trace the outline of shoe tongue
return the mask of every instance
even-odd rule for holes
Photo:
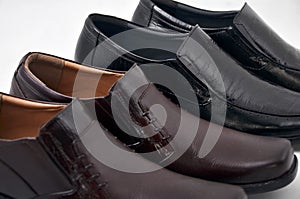
[[[262,20],[256,12],[246,3],[245,3],[243,7],[237,14],[234,19],[233,23],[238,26],[239,25],[243,25],[247,27],[249,27],[258,22],[261,23],[262,21]]]
[[[300,56],[299,51],[292,47],[287,43],[270,27],[263,21],[260,17],[249,5],[245,4],[244,6],[234,19],[233,24],[234,24],[233,29],[238,31],[237,35],[242,34],[243,40],[245,39],[253,46],[262,54],[271,59],[283,65],[289,65],[289,67],[293,67],[295,69],[300,69]]]
[[[218,92],[220,94],[224,95],[224,84],[217,65],[224,63],[224,59],[228,60],[227,55],[225,55],[208,35],[197,25],[191,30],[189,36],[185,40],[182,45],[177,52],[177,57],[184,66],[195,76],[201,81],[206,84],[207,87]]]
[[[270,50],[274,44],[274,40],[275,41],[279,39],[275,32],[271,29],[255,11],[247,4],[245,4],[238,14],[235,17],[233,21],[233,28],[237,30],[246,40],[259,50],[259,49],[264,48],[261,52]]]

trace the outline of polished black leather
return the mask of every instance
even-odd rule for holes
[[[90,110],[95,109],[100,123],[116,136],[120,140],[136,152],[143,153],[156,151],[156,155],[150,157],[144,154],[143,156],[160,164],[170,160],[169,169],[187,175],[204,179],[241,185],[247,191],[251,193],[270,191],[288,184],[295,177],[297,161],[293,156],[293,150],[289,141],[284,139],[261,137],[243,133],[215,125],[192,115],[179,108],[160,93],[153,84],[149,82],[139,67],[134,66],[124,76],[115,83],[107,96],[99,97],[91,94],[87,99],[95,96],[95,103],[89,106]],[[71,102],[74,96],[69,96],[61,94],[40,78],[44,75],[30,70],[30,64],[29,60],[31,56],[40,57],[33,62],[35,64],[40,62],[40,71],[43,71],[43,57],[53,57],[52,63],[47,63],[47,67],[55,68],[57,63],[67,63],[71,61],[39,53],[31,53],[24,58],[15,74],[12,84],[11,93],[15,95],[37,100],[61,102]],[[220,136],[210,152],[202,154],[201,150],[204,140],[217,136],[220,129]],[[162,106],[166,112],[167,117],[164,122],[162,111],[150,109],[155,104]],[[184,148],[188,139],[192,139],[183,155],[179,154]],[[195,138],[193,138],[193,127],[197,123],[200,127],[195,129]],[[173,141],[180,132],[183,138]],[[87,71],[88,67],[82,65],[80,70]],[[76,71],[75,75],[80,79],[80,71]],[[282,178],[286,181],[282,184],[277,182]],[[65,64],[62,69],[68,69],[69,64]],[[142,67],[146,70],[154,70],[150,67]],[[78,85],[85,85],[83,80]],[[130,111],[126,114],[127,106]],[[134,84],[138,84],[136,91]],[[180,129],[180,124],[184,124]],[[125,133],[130,131],[130,135]],[[136,138],[132,137],[132,132]]]
[[[196,26],[188,34],[170,33],[164,33],[141,28],[141,27],[127,21],[107,16],[93,14],[88,17],[78,42],[75,58],[78,62],[93,65],[99,67],[106,67],[117,70],[128,70],[135,62],[140,64],[153,63],[158,63],[166,65],[177,70],[188,79],[198,97],[198,103],[189,103],[189,106],[185,107],[188,111],[198,116],[197,105],[201,111],[201,117],[208,120],[211,119],[211,103],[213,100],[217,107],[223,103],[227,103],[227,109],[225,126],[235,129],[254,134],[281,137],[292,139],[299,139],[300,131],[300,105],[299,100],[300,94],[278,86],[269,83],[257,77],[242,67],[225,53],[211,40],[209,36]],[[170,82],[178,87],[183,83],[170,78]],[[223,81],[226,93],[220,92],[220,81]],[[217,117],[214,122],[220,123],[221,119]],[[174,96],[166,95],[175,102]],[[216,112],[217,116],[223,114]],[[206,86],[202,81],[207,82]]]
[[[254,73],[261,78],[295,91],[300,91],[300,51],[286,42],[263,21],[247,3],[240,11],[209,11],[191,7],[171,0],[141,0],[136,10],[132,20],[137,23],[144,26],[148,26],[157,30],[162,30],[169,29],[181,32],[189,32],[192,28],[192,26],[198,24],[221,48],[235,59],[246,69]]]
[[[94,126],[97,129],[102,129],[103,135],[112,140],[116,147],[129,151],[119,141],[114,139],[111,133],[107,132],[105,128],[101,126],[87,108],[90,102],[75,100],[46,124],[42,128],[38,136],[30,138],[24,137],[14,140],[3,139],[3,134],[0,135],[0,197],[13,198],[53,198],[92,199],[96,198],[107,199],[111,198],[122,199],[136,199],[140,198],[147,199],[183,198],[187,197],[196,199],[200,198],[207,199],[214,198],[225,199],[245,199],[247,197],[242,189],[234,186],[208,182],[174,173],[165,169],[162,169],[147,173],[129,173],[116,170],[107,166],[98,160],[91,154],[89,150],[94,140],[99,138],[95,134]],[[144,167],[151,167],[152,163],[139,156],[137,156]],[[33,108],[24,106],[20,112],[27,112]],[[19,106],[19,105],[12,102],[12,106]],[[11,122],[17,118],[10,118]],[[0,105],[5,106],[7,101]],[[4,94],[0,94],[2,99]],[[99,130],[96,134],[101,134]]]

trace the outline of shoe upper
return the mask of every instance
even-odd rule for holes
[[[212,102],[218,106],[225,104],[227,105],[225,122],[225,126],[235,129],[261,135],[269,135],[288,138],[292,139],[298,136],[300,104],[298,102],[299,93],[274,85],[257,77],[243,68],[218,47],[210,38],[206,33],[196,26],[189,33],[183,34],[178,33],[153,31],[137,26],[136,24],[112,17],[94,14],[87,19],[78,42],[75,59],[81,63],[118,70],[126,71],[135,63],[146,65],[150,63],[162,64],[176,70],[188,80],[198,98],[198,102],[189,104],[185,109],[194,114],[199,115],[198,109],[202,110],[200,116],[207,120],[212,120]],[[187,99],[187,101],[193,101],[188,97],[192,92],[182,91],[182,93],[181,97]],[[217,118],[212,121],[222,124],[220,120],[222,113],[215,110]],[[182,82],[171,79],[172,83],[178,87],[182,87]],[[175,97],[171,95],[166,95],[176,103]]]
[[[236,184],[256,183],[274,179],[290,171],[294,161],[293,152],[290,142],[284,139],[260,137],[239,132],[215,125],[192,115],[178,107],[157,90],[153,83],[148,81],[142,69],[136,65],[126,73],[121,73],[98,69],[81,65],[70,61],[44,54],[32,53],[25,57],[13,80],[11,93],[31,99],[61,102],[71,101],[75,97],[80,97],[86,100],[95,101],[88,106],[97,116],[98,121],[130,148],[140,153],[144,153],[143,156],[159,164],[170,161],[168,168],[183,174],[206,179]],[[47,76],[51,66],[53,75],[60,76],[53,68],[58,68],[64,76],[55,81]],[[110,86],[107,80],[101,84],[102,80],[98,77],[103,75],[106,80],[110,77]],[[208,140],[209,144],[203,149],[202,145]],[[35,56],[33,66],[29,61]],[[149,152],[155,152],[155,155],[147,156]],[[61,90],[60,85],[64,85],[65,92]],[[149,67],[141,67],[146,70],[153,69]],[[67,93],[72,89],[75,93]],[[79,80],[74,84],[75,79]]]
[[[1,109],[0,116],[0,175],[1,179],[0,188],[0,196],[4,195],[8,198],[34,198],[37,196],[55,196],[64,195],[72,190],[72,185],[70,181],[51,159],[41,145],[37,142],[37,137],[39,133],[39,128],[47,121],[64,109],[65,105],[50,103],[39,103],[10,96],[4,94],[0,94]]]
[[[104,152],[102,144],[105,148],[110,139],[115,148],[130,152],[126,148],[98,123],[95,118],[86,107],[87,102],[75,100],[69,105],[48,104],[29,101],[7,95],[1,94],[1,126],[7,118],[17,123],[24,115],[32,113],[37,116],[41,114],[40,119],[45,119],[38,124],[34,123],[32,116],[30,122],[36,129],[29,132],[25,124],[23,131],[17,127],[8,129],[2,128],[0,132],[0,179],[6,179],[5,183],[0,183],[0,195],[15,198],[100,198],[170,198],[182,198],[187,196],[191,198],[229,198],[236,199],[247,198],[241,188],[229,185],[208,182],[174,173],[165,169],[158,168],[158,170],[146,173],[132,173],[118,170],[108,166],[106,162],[96,158],[95,152],[103,156],[113,156],[105,158],[117,160],[118,165],[125,168],[128,162],[122,157],[112,151]],[[137,165],[151,168],[154,164],[144,159],[138,155],[134,155]],[[51,108],[56,111],[52,119],[47,122],[43,114]],[[21,115],[7,115],[13,110]],[[5,130],[10,130],[9,136]],[[39,132],[39,125],[43,126]]]
[[[194,25],[199,24],[208,35],[225,51],[238,61],[246,69],[255,73],[261,78],[295,91],[300,91],[300,71],[300,51],[286,42],[260,18],[258,14],[247,4],[239,11],[209,11],[192,7],[170,0],[141,0],[137,8],[133,17],[133,21],[141,25],[146,26],[163,31],[169,29],[181,32],[188,32],[192,29]]]

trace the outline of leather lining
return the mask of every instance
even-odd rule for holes
[[[34,53],[28,57],[25,63],[25,67],[32,76],[46,86],[59,93],[69,96],[83,98],[102,97],[108,95],[109,91],[114,84],[123,76],[123,73],[116,73],[84,66],[82,65],[67,61],[62,60],[58,58],[40,54],[38,53]]]
[[[40,128],[63,109],[65,108],[65,105],[56,105],[46,104],[30,101],[25,100],[18,98],[13,97],[4,95],[0,95],[0,100],[1,104],[0,109],[0,139],[19,139],[29,137],[37,137],[39,133]]]
[[[230,26],[234,23],[233,22],[234,17],[239,13],[236,11],[210,11],[193,7],[185,4],[171,1],[152,0],[155,4],[157,6],[165,12],[166,12],[171,15],[184,22],[188,22],[191,24],[200,24],[202,28],[225,28]]]

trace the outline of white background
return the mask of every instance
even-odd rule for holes
[[[86,17],[91,13],[98,13],[111,15],[130,20],[137,4],[139,0],[22,0],[0,0],[0,92],[9,92],[11,79],[20,59],[29,51],[38,51],[56,55],[62,57],[73,59],[75,47]],[[270,25],[287,41],[294,46],[300,48],[300,22],[300,0],[283,0],[279,1],[271,0],[248,0],[248,2],[265,20]],[[238,10],[243,6],[244,0],[179,0],[178,1],[198,7],[213,10]],[[290,186],[278,191],[266,194],[251,196],[250,199],[299,199],[300,195],[300,176]],[[296,150],[300,151],[300,147],[296,147]]]

